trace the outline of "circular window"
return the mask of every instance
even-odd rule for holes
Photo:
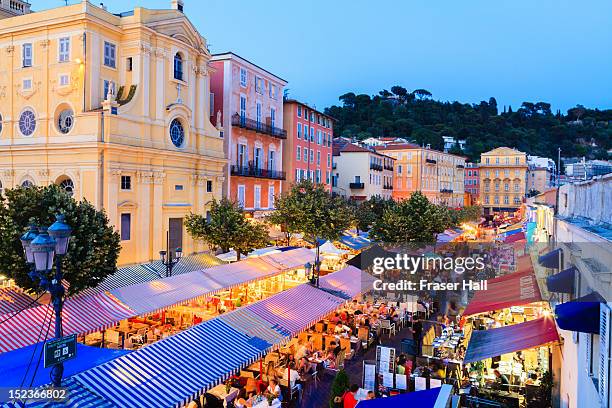
[[[74,185],[73,181],[69,178],[67,178],[63,180],[59,185],[63,190],[71,196],[73,195],[74,191]]]
[[[34,133],[36,126],[36,122],[35,115],[33,111],[28,109],[21,113],[19,120],[19,128],[21,133],[25,136],[30,136]]]
[[[170,137],[173,144],[177,147],[182,147],[184,140],[184,129],[182,123],[178,119],[174,119],[171,123],[170,128]]]
[[[72,128],[74,121],[74,112],[70,109],[64,109],[59,113],[58,118],[58,128],[61,133],[65,134],[69,133]]]

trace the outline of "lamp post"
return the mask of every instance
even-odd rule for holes
[[[304,266],[305,271],[306,275],[312,284],[314,284],[314,277],[312,274],[312,264],[309,262],[307,262]]]
[[[56,221],[48,228],[37,228],[33,225],[20,239],[26,256],[26,261],[33,269],[28,275],[40,288],[50,293],[55,315],[55,339],[61,339],[63,335],[62,324],[62,312],[65,290],[62,284],[63,276],[61,266],[62,260],[67,252],[72,230],[70,226],[66,224],[64,215],[56,215]],[[53,366],[51,373],[52,382],[55,387],[60,387],[64,368],[62,362]],[[55,272],[52,271],[55,264]]]
[[[182,248],[178,247],[172,252],[169,248],[169,231],[167,234],[167,250],[163,250],[159,251],[160,258],[162,263],[166,269],[166,277],[172,276],[172,271],[174,266],[179,262],[182,257]]]

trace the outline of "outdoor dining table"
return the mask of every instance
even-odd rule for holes
[[[218,398],[226,403],[233,401],[237,396],[239,392],[239,389],[234,387],[230,388],[229,392],[226,391],[226,386],[223,384],[221,384],[207,391],[207,393],[214,396]]]
[[[252,406],[252,408],[280,408],[281,406],[281,402],[278,398],[272,401],[272,405],[269,405],[268,401],[265,398],[264,400]]]

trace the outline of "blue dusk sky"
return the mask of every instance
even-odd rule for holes
[[[185,13],[209,43],[212,53],[232,51],[289,81],[289,96],[322,108],[338,103],[338,96],[347,92],[374,94],[397,84],[410,90],[424,88],[432,92],[434,99],[477,103],[494,95],[499,106],[510,105],[515,109],[524,101],[546,101],[564,112],[578,103],[594,108],[612,108],[612,1],[608,0],[507,0],[381,0],[377,1],[355,0],[260,0],[185,0]],[[168,8],[171,0],[104,0],[111,12],[127,11],[138,5],[150,8]],[[35,11],[65,4],[60,0],[30,0]]]

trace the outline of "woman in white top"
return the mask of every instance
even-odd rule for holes
[[[266,390],[266,394],[271,395],[280,400],[282,400],[281,390],[279,385],[276,379],[270,379],[269,384]]]

